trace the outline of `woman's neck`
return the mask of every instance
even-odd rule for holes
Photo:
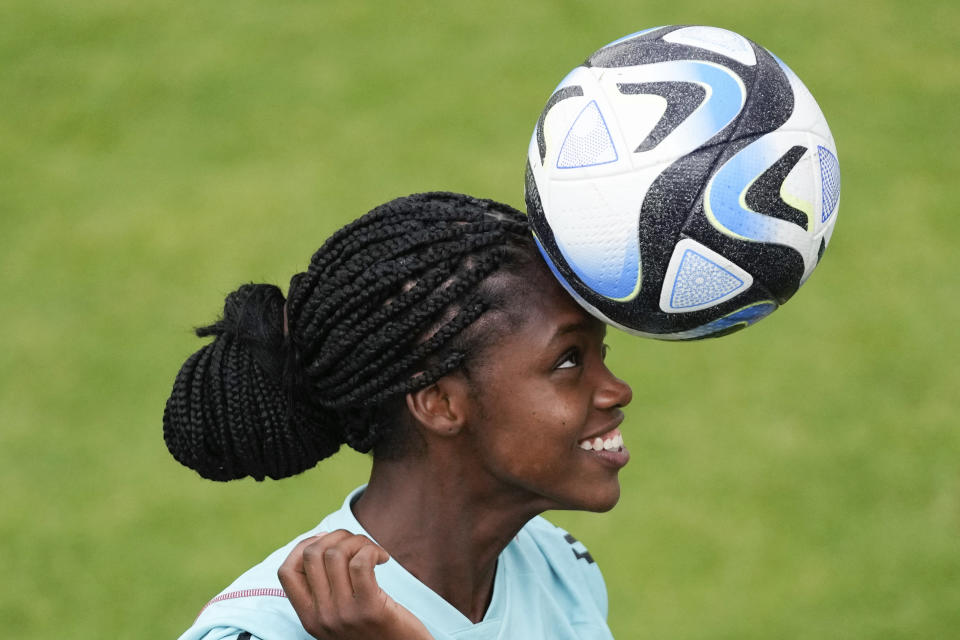
[[[403,461],[375,461],[368,486],[363,494],[353,505],[354,514],[363,527],[405,569],[475,623],[482,619],[490,603],[498,558],[501,552],[532,517],[543,511],[527,497],[496,490],[496,484],[488,478],[480,481],[460,464],[448,461],[439,465],[427,464],[422,458],[413,463]]]

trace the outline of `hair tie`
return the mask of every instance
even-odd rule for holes
[[[281,380],[287,392],[288,409],[292,410],[293,405],[297,400],[305,381],[305,377],[301,366],[299,354],[290,335],[288,315],[288,303],[286,299],[282,306],[283,332],[283,343],[284,363]]]

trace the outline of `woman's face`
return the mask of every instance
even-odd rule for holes
[[[547,272],[522,283],[524,291],[511,299],[522,301],[511,315],[518,321],[482,351],[479,366],[471,369],[470,380],[474,387],[474,402],[467,429],[482,466],[495,482],[532,504],[537,510],[560,509],[607,511],[617,503],[620,491],[618,473],[630,458],[618,429],[624,417],[621,408],[631,402],[631,388],[611,373],[605,364],[605,325],[582,310]]]

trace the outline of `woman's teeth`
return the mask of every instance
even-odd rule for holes
[[[621,449],[624,443],[622,434],[618,433],[605,439],[599,437],[584,440],[579,443],[580,448],[587,451],[591,450],[598,451],[604,450],[609,451],[615,451]]]

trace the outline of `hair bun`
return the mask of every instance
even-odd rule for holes
[[[331,416],[308,401],[301,392],[302,378],[294,351],[285,340],[283,328],[284,297],[278,286],[246,283],[225,299],[223,317],[214,324],[196,329],[198,337],[215,336],[215,340],[192,355],[180,370],[164,412],[164,438],[168,448],[177,460],[211,480],[229,480],[250,476],[258,480],[268,477],[278,479],[296,474],[337,451],[344,438]]]

